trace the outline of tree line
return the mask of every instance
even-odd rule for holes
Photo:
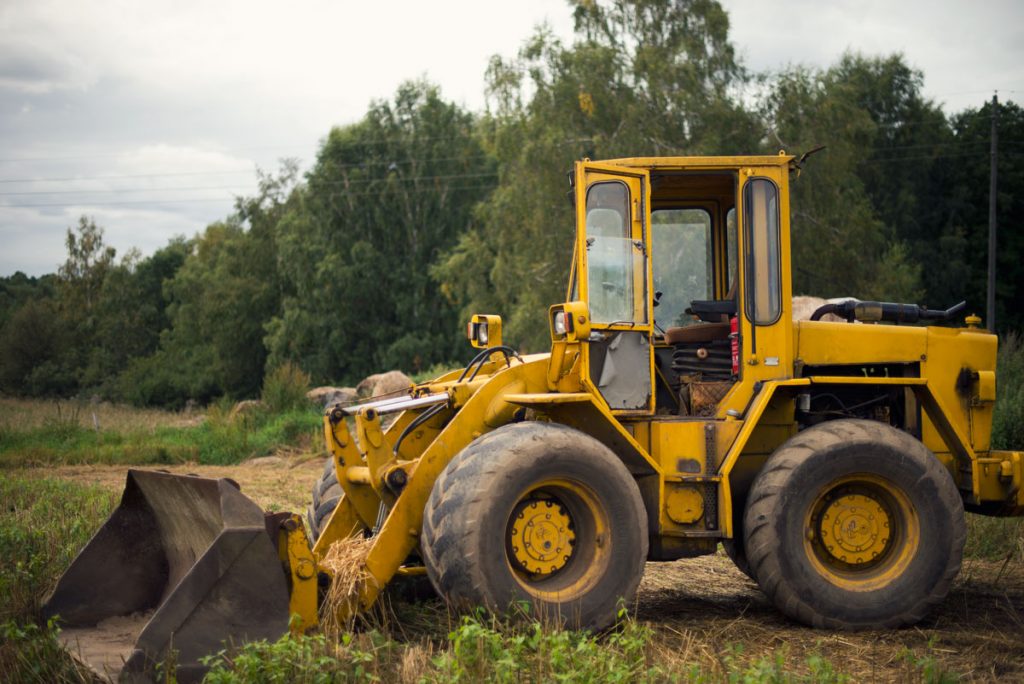
[[[964,298],[978,314],[985,310],[990,126],[994,111],[990,101],[948,116],[922,93],[923,76],[898,55],[847,54],[826,69],[792,65],[770,73],[752,73],[737,59],[724,8],[706,0],[573,0],[575,35],[567,44],[540,27],[515,56],[494,56],[486,69],[488,109],[474,113],[444,99],[436,86],[422,80],[404,83],[389,100],[374,102],[359,122],[334,128],[323,138],[313,167],[301,176],[294,161],[261,175],[255,196],[237,198],[233,212],[191,238],[178,237],[148,257],[133,250],[120,258],[104,243],[102,227],[86,216],[67,232],[67,259],[54,275],[0,277],[0,389],[13,394],[67,396],[86,392],[143,405],[180,406],[187,402],[256,395],[266,371],[290,360],[319,382],[351,382],[388,367],[418,372],[467,357],[462,325],[471,312],[501,313],[508,341],[532,352],[547,347],[546,306],[563,299],[574,232],[566,175],[574,159],[638,156],[801,153],[824,144],[793,184],[792,235],[795,293],[926,303],[942,309]],[[997,321],[1000,331],[1023,329],[1024,274],[1024,114],[1016,104],[999,103]]]

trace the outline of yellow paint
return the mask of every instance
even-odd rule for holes
[[[381,425],[380,415],[374,409],[363,409],[356,416],[356,424],[358,440],[361,447],[361,456],[368,466],[369,472],[369,484],[376,492],[379,497],[385,496],[385,488],[383,482],[383,477],[385,470],[394,464],[395,460],[390,444],[386,442]],[[350,482],[354,484],[353,478],[349,478]]]
[[[360,525],[366,528],[372,527],[375,521],[380,502],[379,497],[372,487],[357,485],[348,475],[348,468],[365,467],[363,458],[349,432],[345,420],[339,416],[335,422],[330,411],[324,418],[324,429],[327,446],[334,459],[336,477]],[[337,522],[346,529],[351,529],[350,520],[345,516]],[[329,523],[325,530],[329,530],[333,523]]]
[[[502,321],[500,316],[477,314],[472,317],[467,329],[467,336],[473,347],[482,349],[502,346]]]
[[[318,627],[317,576],[317,563],[299,515],[292,514],[282,525],[278,533],[278,552],[282,562],[289,569],[291,591],[289,601],[289,614],[298,618],[290,623],[291,633],[300,634]]]
[[[608,539],[609,520],[608,513],[598,502],[596,495],[587,487],[576,481],[558,478],[540,481],[521,494],[507,524],[506,561],[518,583],[529,596],[545,601],[566,603],[574,600],[592,588],[602,575],[610,562],[613,548]]]
[[[804,523],[804,550],[813,568],[827,581],[845,590],[860,592],[874,591],[887,585],[902,575],[913,560],[920,542],[920,523],[917,513],[904,492],[883,478],[868,474],[858,474],[836,480],[821,489],[806,513]]]
[[[703,495],[694,486],[681,486],[673,484],[668,487],[668,493],[665,498],[667,515],[673,522],[683,525],[691,524],[700,520],[704,513]]]
[[[573,519],[564,504],[558,498],[533,494],[517,503],[507,527],[506,549],[510,551],[513,565],[530,580],[547,578],[561,570],[571,561],[576,541]]]

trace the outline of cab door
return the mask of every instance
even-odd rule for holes
[[[578,296],[589,308],[591,334],[582,349],[586,372],[584,380],[605,400],[612,411],[625,414],[649,414],[654,412],[652,332],[649,249],[650,185],[648,171],[606,164],[577,161],[575,170],[577,235],[576,272],[578,276]]]
[[[739,313],[741,348],[742,381],[720,410],[743,411],[762,381],[793,377],[792,285],[790,276],[789,235],[788,166],[779,165],[742,169],[740,174],[739,231],[741,257],[741,304]]]

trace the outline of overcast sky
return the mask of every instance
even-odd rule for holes
[[[391,97],[400,81],[423,76],[440,85],[444,96],[476,111],[485,107],[483,71],[491,54],[513,55],[535,26],[546,21],[557,35],[572,39],[570,8],[559,0],[393,2],[221,0],[1,0],[0,17],[0,275],[52,273],[65,258],[64,233],[83,213],[94,217],[120,255],[133,245],[149,255],[176,234],[192,235],[231,212],[233,196],[255,191],[255,169],[276,170],[280,158],[294,157],[308,170],[319,142],[332,126],[358,121],[372,99]],[[849,48],[869,55],[899,52],[925,75],[925,93],[951,112],[981,105],[998,88],[1001,98],[1022,101],[1024,92],[1024,2],[1007,0],[981,2],[848,0],[723,0],[732,24],[732,39],[744,63],[756,72],[796,63],[827,67]]]

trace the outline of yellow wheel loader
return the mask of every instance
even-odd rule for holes
[[[889,628],[915,623],[944,598],[961,565],[966,510],[992,515],[1024,514],[1022,453],[990,449],[997,338],[961,310],[849,299],[826,304],[806,322],[792,319],[789,182],[800,162],[782,152],[778,156],[643,158],[577,162],[570,175],[577,233],[566,300],[548,310],[551,352],[524,356],[504,344],[499,316],[474,315],[467,334],[479,352],[468,366],[394,396],[326,410],[323,427],[330,460],[305,521],[293,514],[265,515],[229,481],[131,471],[121,505],[68,570],[45,606],[84,646],[119,624],[123,677],[151,677],[156,663],[172,657],[182,680],[202,675],[200,656],[240,642],[317,628],[324,589],[332,580],[324,560],[333,543],[351,537],[370,540],[353,597],[331,609],[363,612],[397,576],[426,574],[437,593],[455,607],[485,606],[498,612],[527,603],[539,615],[579,628],[604,629],[633,599],[646,563],[714,553],[719,543],[786,616],[810,626],[831,629]]]

